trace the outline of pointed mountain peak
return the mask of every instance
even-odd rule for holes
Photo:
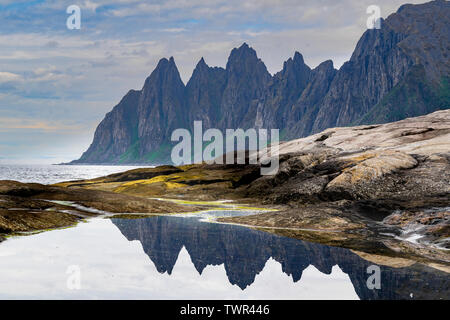
[[[196,67],[196,69],[205,68],[203,67],[208,67],[208,66],[205,61],[203,57],[201,57],[201,58],[197,64]]]
[[[194,81],[203,77],[203,75],[207,74],[209,69],[209,67],[206,63],[203,57],[202,57],[197,64],[195,68],[189,81],[189,82]]]
[[[240,47],[236,49],[236,51],[245,52],[246,52],[253,55],[253,53],[256,57],[256,51],[245,42],[240,46]]]
[[[155,83],[159,81],[163,81],[162,79],[169,81],[174,81],[182,83],[177,66],[176,65],[173,57],[168,58],[170,59],[164,58],[160,59],[156,67],[149,76],[146,80],[144,84],[144,88],[150,83]],[[173,80],[167,80],[171,78]]]
[[[334,69],[334,65],[332,60],[327,60],[323,62],[318,65],[315,69],[315,70],[319,70]]]
[[[161,58],[158,63],[156,68],[154,69],[166,68],[170,66],[174,66],[176,67],[175,61],[173,57],[168,58],[170,59],[165,58]]]
[[[337,71],[334,67],[333,62],[332,60],[327,60],[321,63],[316,67],[312,70],[313,75],[320,78],[324,76],[324,75],[328,75],[330,77],[334,77],[334,76]]]
[[[234,48],[231,52],[228,60],[226,69],[232,68],[236,66],[251,65],[260,65],[260,64],[265,66],[263,62],[257,57],[257,52],[246,43],[244,43],[238,48]]]
[[[177,65],[176,67],[175,61],[173,57],[168,58],[170,59],[164,58],[160,59],[154,71],[161,70],[159,69],[165,70],[170,69],[176,69],[177,71]]]
[[[206,63],[203,57],[202,57],[197,64],[192,74],[203,73],[209,69],[210,68]]]
[[[302,64],[304,63],[304,59],[302,54],[297,51],[296,51],[293,58],[294,62],[302,63]]]
[[[256,51],[252,48],[246,43],[244,42],[239,48],[235,48],[231,51],[230,58],[234,57],[232,56],[249,57],[253,57],[257,58],[257,56]]]
[[[245,41],[238,49],[244,50],[245,49],[250,49],[249,45],[248,45]]]
[[[168,59],[166,58],[161,58],[158,63],[157,66],[158,68],[158,66],[162,66],[168,63]]]
[[[283,63],[283,69],[280,74],[285,74],[288,72],[295,72],[293,73],[301,72],[301,70],[307,69],[309,72],[310,68],[305,64],[302,54],[301,54],[297,51],[296,51],[293,57],[289,58],[288,60]]]

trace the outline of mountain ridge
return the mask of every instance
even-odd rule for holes
[[[404,5],[386,19],[381,21],[381,29],[370,29],[365,31],[358,42],[350,59],[338,71],[329,59],[313,69],[306,65],[302,56],[298,51],[283,64],[283,69],[272,76],[254,49],[246,43],[232,50],[225,68],[208,66],[202,57],[199,61],[186,85],[182,81],[173,57],[161,59],[155,69],[146,80],[141,90],[129,92],[98,126],[91,147],[73,164],[86,163],[116,164],[147,163],[159,164],[170,162],[171,132],[178,128],[192,129],[194,120],[203,120],[204,129],[217,128],[221,130],[243,128],[280,128],[282,139],[293,139],[316,133],[331,127],[389,122],[450,108],[449,80],[450,76],[450,3],[445,1],[434,1],[420,5]]]

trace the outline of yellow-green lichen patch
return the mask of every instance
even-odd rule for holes
[[[186,185],[184,184],[179,183],[175,182],[165,182],[166,187],[169,189],[174,189],[186,187]]]
[[[232,203],[228,200],[208,201],[197,201],[177,199],[161,198],[153,198],[161,201],[167,201],[179,204],[186,205],[195,205],[217,207],[217,209],[210,209],[212,210],[216,210],[218,209],[226,211],[244,211],[267,212],[271,212],[278,211],[278,209],[255,207],[238,204]]]

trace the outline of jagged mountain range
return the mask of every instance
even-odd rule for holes
[[[302,55],[298,52],[285,62],[281,71],[272,76],[255,51],[246,43],[232,50],[225,68],[209,67],[202,57],[186,85],[182,81],[173,58],[160,60],[156,68],[146,80],[141,91],[130,90],[97,127],[91,147],[73,164],[82,163],[115,164],[148,163],[160,164],[170,162],[171,134],[177,128],[192,129],[194,120],[202,120],[204,128],[232,129],[241,128],[280,128],[282,140],[291,139],[316,133],[330,127],[389,122],[450,108],[450,2],[440,0],[418,5],[402,5],[396,13],[381,21],[381,29],[371,29],[364,32],[351,57],[339,70],[335,69],[331,60],[325,61],[313,69],[306,65]]]

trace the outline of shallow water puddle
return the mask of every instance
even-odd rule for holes
[[[337,266],[333,267],[331,275],[325,275],[312,266],[305,268],[302,281],[294,283],[290,277],[282,272],[281,264],[270,257],[252,284],[243,290],[237,285],[231,284],[227,279],[227,273],[223,264],[206,267],[200,276],[194,265],[186,248],[182,247],[170,272],[160,272],[148,257],[139,241],[128,241],[111,220],[96,218],[74,228],[63,230],[57,230],[30,236],[11,239],[0,245],[0,298],[23,298],[76,299],[80,298],[133,299],[170,299],[185,298],[194,299],[229,298],[233,299],[250,298],[279,299],[326,297],[331,298],[358,298],[349,279]],[[67,287],[71,267],[80,269],[81,289],[71,289]],[[127,220],[120,221],[126,224]]]

